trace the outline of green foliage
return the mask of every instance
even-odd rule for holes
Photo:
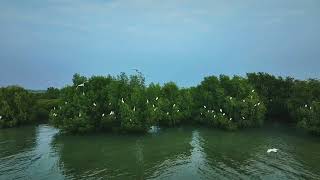
[[[10,87],[0,88],[0,128],[14,127],[19,125],[28,124],[32,122],[34,118],[33,116],[34,98],[33,98],[31,93],[30,93],[26,90],[20,87],[16,86],[8,86]]]
[[[320,102],[315,102],[315,101],[309,106],[303,106],[299,108],[298,107],[297,114],[298,126],[305,129],[310,132],[317,135],[320,135]]]
[[[200,123],[207,124],[211,126],[229,130],[234,130],[240,128],[244,128],[261,126],[263,124],[265,111],[266,111],[265,107],[252,87],[247,81],[246,79],[236,76],[231,79],[229,77],[221,75],[219,79],[217,77],[213,76],[205,78],[197,88],[196,93],[196,97],[198,108],[200,108],[199,115],[197,119]]]

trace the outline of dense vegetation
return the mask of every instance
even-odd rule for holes
[[[172,127],[187,124],[200,124],[211,127],[232,130],[262,126],[265,120],[285,120],[296,124],[300,127],[314,134],[320,134],[320,81],[313,79],[303,81],[290,78],[277,77],[264,73],[250,73],[245,77],[235,76],[231,78],[224,75],[218,77],[212,76],[206,77],[197,87],[179,88],[175,83],[171,82],[161,85],[152,83],[147,86],[142,74],[128,76],[123,73],[118,76],[94,76],[89,78],[75,74],[73,78],[73,84],[60,89],[50,88],[44,93],[33,93],[18,87],[8,87],[0,89],[0,127],[11,127],[38,121],[49,119],[53,125],[68,133],[115,132],[143,133],[148,131],[151,126],[162,127]]]

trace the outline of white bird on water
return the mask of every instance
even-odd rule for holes
[[[278,149],[274,148],[270,149],[269,150],[268,148],[267,153],[277,153]]]

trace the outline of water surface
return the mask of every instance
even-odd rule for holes
[[[186,180],[203,179],[320,179],[320,139],[297,131],[296,129],[277,124],[273,124],[262,128],[236,132],[226,132],[214,129],[186,127],[162,130],[158,133],[138,136],[134,135],[119,135],[103,134],[84,136],[67,136],[59,135],[57,129],[47,125],[0,130],[0,179],[50,179],[54,180],[63,179],[182,179]],[[266,153],[268,148],[278,148],[280,152],[271,154]]]

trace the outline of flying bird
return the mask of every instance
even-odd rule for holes
[[[278,149],[274,148],[270,149],[269,150],[268,148],[267,153],[277,153]]]

